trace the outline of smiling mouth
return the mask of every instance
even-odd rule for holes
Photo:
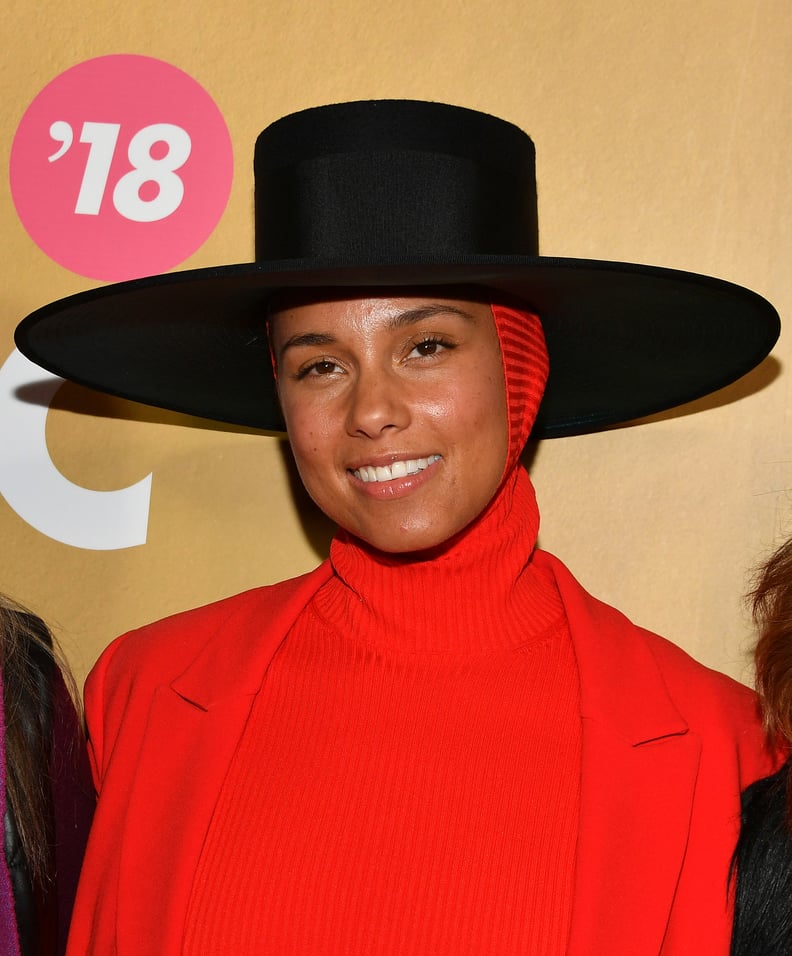
[[[441,455],[435,454],[425,458],[412,459],[397,461],[387,466],[374,466],[364,465],[352,472],[354,476],[365,483],[376,482],[385,482],[419,473],[441,459]]]

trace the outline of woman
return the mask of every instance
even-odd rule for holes
[[[779,771],[748,788],[743,797],[742,827],[735,860],[736,876],[735,922],[732,949],[734,956],[781,956],[792,951],[792,791],[789,780],[789,760]],[[790,654],[790,634],[792,630],[792,543],[791,539],[780,547],[762,567],[752,596],[754,615],[760,634],[755,653],[757,683],[769,736],[779,741],[782,750],[788,753],[792,738],[792,660]]]
[[[0,869],[0,953],[24,956],[50,956],[64,952],[70,917],[94,799],[84,741],[67,681],[71,681],[65,666],[56,662],[51,635],[41,619],[0,596],[0,660],[2,664],[2,730],[0,737],[0,767],[5,785],[0,788],[4,825],[5,866]]]
[[[373,101],[307,110],[273,123],[258,139],[255,164],[259,249],[256,263],[127,283],[49,305],[21,323],[16,342],[26,355],[78,381],[166,407],[276,430],[285,426],[302,479],[317,504],[340,525],[328,560],[310,574],[159,622],[113,642],[90,677],[85,697],[99,802],[70,941],[70,953],[343,953],[726,954],[731,926],[726,884],[743,786],[771,769],[751,694],[586,594],[560,562],[535,548],[539,517],[530,481],[518,458],[529,436],[577,433],[686,401],[739,376],[767,353],[777,333],[777,316],[765,301],[728,283],[647,267],[537,257],[533,145],[520,130],[491,116],[431,102]]]

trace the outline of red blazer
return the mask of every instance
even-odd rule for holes
[[[727,956],[731,918],[726,879],[739,823],[739,794],[744,786],[776,768],[765,749],[752,691],[698,664],[676,646],[631,624],[623,615],[589,596],[555,558],[538,551],[533,559],[553,569],[568,615],[580,675],[582,732],[582,783],[575,893],[569,956]],[[331,572],[327,562],[307,576],[249,592],[175,616],[119,638],[103,653],[86,686],[86,707],[95,778],[100,797],[80,883],[69,945],[69,956],[177,956],[194,873],[215,802],[253,702],[266,677],[269,662],[297,614]]]

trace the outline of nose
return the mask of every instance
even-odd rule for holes
[[[409,403],[404,390],[404,385],[394,373],[380,367],[360,371],[350,394],[347,415],[347,429],[350,435],[375,438],[390,429],[403,429],[410,421]]]

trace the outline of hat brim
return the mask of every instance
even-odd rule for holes
[[[723,280],[664,268],[596,260],[520,256],[504,257],[477,255],[443,263],[426,261],[353,265],[307,260],[250,263],[172,273],[108,286],[61,299],[35,311],[21,322],[14,337],[21,353],[50,372],[119,397],[219,421],[273,431],[284,431],[271,366],[265,324],[267,299],[276,289],[321,287],[380,288],[398,286],[476,284],[517,297],[541,317],[550,356],[550,378],[532,435],[550,437],[584,433],[658,412],[696,399],[730,384],[761,362],[777,340],[781,323],[774,308],[758,294]]]

